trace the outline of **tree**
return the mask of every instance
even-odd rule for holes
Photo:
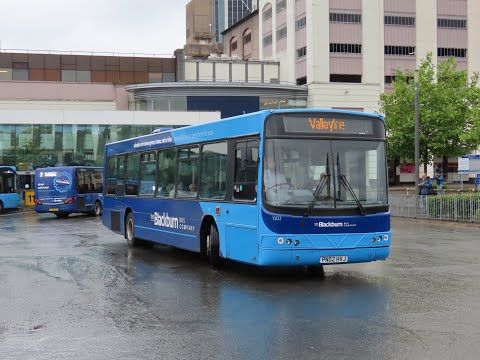
[[[436,69],[432,62],[431,52],[421,63],[419,70],[420,145],[420,160],[424,165],[424,172],[434,156],[440,156],[444,158],[444,162],[451,156],[458,156],[466,154],[480,145],[480,90],[477,86],[478,82],[478,73],[469,79],[467,71],[458,71],[455,59],[452,57],[438,64]],[[387,137],[389,146],[389,157],[403,161],[414,161],[414,77],[412,71],[404,72],[398,68],[393,86],[394,90],[391,94],[382,94],[380,98],[380,107],[386,118]]]

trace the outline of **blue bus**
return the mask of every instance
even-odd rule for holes
[[[226,259],[262,266],[310,266],[323,271],[323,265],[364,262],[386,259],[389,255],[391,238],[388,199],[386,157],[386,135],[383,117],[375,114],[327,109],[287,109],[256,112],[209,123],[164,131],[108,144],[105,148],[105,171],[103,225],[124,236],[130,247],[147,240],[205,254],[214,268]]]
[[[11,209],[18,208],[20,201],[20,196],[17,192],[16,185],[16,166],[0,166],[0,213],[5,209]]]
[[[38,213],[53,213],[58,217],[62,218],[67,217],[72,213],[86,213],[90,215],[100,216],[102,211],[103,168],[99,167],[79,166],[67,166],[63,167],[53,167],[36,169],[35,174],[35,211]]]

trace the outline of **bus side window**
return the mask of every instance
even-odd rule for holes
[[[193,198],[197,197],[197,190],[199,173],[198,175],[199,161],[199,149],[198,145],[193,147],[179,149],[178,154],[179,159],[178,164],[177,191],[176,196],[180,198]]]
[[[149,153],[145,153],[141,154],[141,158],[140,161],[141,165],[140,172],[140,179],[139,195],[147,195],[152,196],[155,192],[155,181],[156,159],[156,152],[151,152]]]
[[[125,195],[139,195],[139,180],[140,158],[140,154],[129,154],[127,157],[126,167],[125,190]]]
[[[85,191],[85,178],[86,172],[82,171],[79,169],[78,168],[75,172],[75,176],[76,192],[79,194],[84,194],[88,191]]]
[[[158,163],[157,192],[157,196],[161,197],[172,198],[174,197],[175,189],[176,162],[176,149],[166,149],[158,151]]]
[[[235,149],[235,163],[234,186],[233,196],[235,200],[243,200],[256,201],[257,193],[257,185],[258,181],[257,177],[258,173],[258,153],[259,145],[258,140],[247,140],[249,141],[237,142]]]
[[[100,170],[93,170],[91,173],[91,192],[94,193],[102,193],[103,179],[102,171]]]
[[[117,173],[115,189],[115,195],[118,196],[123,196],[124,194],[124,189],[125,169],[125,156],[119,156],[117,160]]]
[[[200,192],[200,198],[207,199],[224,199],[226,191],[227,155],[227,150],[228,148],[226,140],[225,142],[211,144],[207,144],[202,147],[201,161],[202,161],[201,169]]]
[[[106,194],[115,194],[115,189],[117,181],[117,157],[111,157],[107,159],[106,178]]]

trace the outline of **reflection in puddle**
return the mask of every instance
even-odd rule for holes
[[[300,269],[261,269],[234,263],[227,263],[221,271],[211,270],[206,262],[198,255],[166,247],[155,246],[151,248],[129,249],[125,247],[110,255],[116,269],[121,269],[125,276],[115,281],[116,298],[122,299],[118,304],[123,316],[127,315],[129,329],[154,325],[166,330],[193,333],[206,331],[214,334],[214,347],[220,351],[233,352],[247,358],[296,358],[297,352],[305,354],[305,349],[321,357],[321,351],[334,351],[343,356],[369,355],[373,348],[378,347],[378,336],[388,337],[389,309],[389,287],[380,280],[358,272],[327,272],[326,278],[315,278]],[[115,315],[117,320],[122,316]]]

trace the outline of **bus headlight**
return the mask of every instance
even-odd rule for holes
[[[297,240],[294,241],[294,246],[298,246],[299,245],[299,241]]]
[[[371,243],[375,243],[376,239],[374,236],[371,240]]]
[[[292,241],[290,240],[292,239],[287,239],[286,242],[287,245],[290,245]]]

